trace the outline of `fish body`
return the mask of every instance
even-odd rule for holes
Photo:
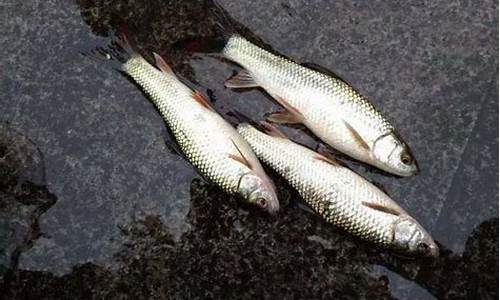
[[[430,236],[408,213],[377,187],[349,169],[340,165],[334,160],[291,141],[281,134],[274,127],[266,126],[274,130],[274,136],[265,134],[247,124],[243,124],[238,127],[239,133],[245,138],[259,158],[287,180],[299,193],[312,209],[327,221],[344,229],[354,235],[377,244],[406,254],[436,256],[438,251],[436,245]]]
[[[279,206],[272,181],[265,173],[257,158],[246,141],[238,134],[236,130],[217,113],[200,93],[191,89],[181,82],[161,57],[155,54],[158,68],[150,64],[141,56],[132,50],[123,37],[116,39],[114,49],[120,49],[115,57],[121,62],[120,69],[131,77],[145,92],[157,108],[173,134],[185,157],[198,169],[200,173],[230,194],[239,194],[248,201],[264,208],[272,213],[276,212]],[[109,51],[106,56],[117,52]]]
[[[418,170],[416,163],[408,147],[396,133],[394,128],[373,105],[369,100],[337,76],[298,64],[293,61],[260,48],[237,34],[231,34],[228,38],[222,52],[223,56],[242,66],[244,71],[225,82],[227,87],[238,88],[261,87],[286,109],[284,111],[272,114],[267,120],[280,123],[302,123],[323,141],[340,151],[358,160],[375,166],[388,172],[402,176],[408,176],[416,174]]]

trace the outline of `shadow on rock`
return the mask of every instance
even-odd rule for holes
[[[213,35],[214,22],[206,1],[200,0],[180,1],[182,0],[126,1],[117,6],[116,1],[106,0],[77,0],[83,20],[87,23],[94,34],[106,37],[110,31],[114,31],[126,25],[128,32],[128,38],[137,50],[149,60],[154,61],[152,55],[153,51],[163,56],[176,72],[181,74],[194,82],[194,73],[187,61],[190,57],[185,53],[173,50],[173,44],[182,40],[195,36],[205,37]]]
[[[192,229],[184,233],[177,242],[158,216],[150,215],[140,220],[136,220],[121,229],[125,242],[122,248],[115,257],[121,267],[113,272],[96,265],[87,264],[76,266],[70,274],[58,278],[49,273],[20,271],[18,280],[11,283],[10,290],[15,295],[31,298],[44,296],[81,298],[132,297],[142,299],[186,298],[203,299],[217,299],[236,298],[241,299],[268,298],[353,299],[365,298],[374,299],[392,299],[387,278],[374,276],[371,266],[375,264],[383,265],[411,281],[416,283],[438,298],[443,299],[464,299],[476,296],[482,299],[496,299],[493,287],[498,285],[498,278],[485,269],[498,267],[497,247],[498,219],[486,221],[474,230],[467,242],[465,252],[460,256],[444,249],[439,259],[432,261],[404,260],[377,250],[359,246],[360,241],[342,233],[313,215],[308,215],[291,203],[278,217],[271,217],[252,207],[244,208],[238,201],[220,193],[217,188],[196,178],[191,185],[191,209],[187,217]]]
[[[482,223],[474,229],[471,235],[466,242],[464,252],[460,255],[445,249],[441,252],[441,258],[430,265],[423,266],[415,280],[415,281],[436,297],[440,299],[498,299],[498,261],[498,250],[499,218],[494,218]]]
[[[188,1],[178,0],[157,0],[149,1],[143,0],[123,2],[117,5],[116,1],[106,0],[77,0],[82,18],[89,26],[93,33],[100,36],[107,36],[111,32],[118,30],[125,30],[129,40],[135,49],[151,62],[155,62],[151,53],[155,52],[161,55],[173,69],[176,73],[194,83],[198,82],[189,63],[193,53],[185,50],[186,42],[190,45],[198,45],[203,48],[212,42],[213,38],[219,35],[217,23],[219,22],[216,15],[227,14],[224,9],[216,5],[213,0],[192,0]],[[264,42],[247,28],[227,15],[223,17],[229,19],[238,32],[267,50],[275,52],[271,47]]]
[[[463,254],[454,253],[440,244],[440,255],[437,259],[421,264],[417,275],[403,264],[392,262],[381,262],[381,264],[409,280],[413,281],[433,295],[438,299],[498,299],[498,239],[499,227],[498,218],[493,218],[482,223],[475,228],[466,242]]]

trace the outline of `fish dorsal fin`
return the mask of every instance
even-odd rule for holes
[[[274,125],[264,121],[260,123],[261,125],[264,129],[266,134],[271,135],[269,136],[277,137],[285,139],[288,139],[288,137],[280,130],[275,126]]]
[[[237,145],[234,141],[233,139],[230,139],[237,151],[238,151],[239,155],[229,154],[229,156],[230,158],[239,162],[248,167],[248,168],[253,170],[254,169],[251,164],[248,160],[244,155]]]
[[[348,82],[332,71],[326,68],[315,63],[305,62],[306,63],[301,63],[301,66],[305,67],[323,74],[327,75],[343,82],[349,85],[350,85]]]
[[[245,70],[241,70],[240,72],[226,80],[225,85],[225,87],[230,88],[249,88],[258,87],[258,85],[253,78],[249,72]]]
[[[193,99],[203,106],[204,107],[210,110],[214,111],[213,107],[211,106],[209,102],[204,95],[200,92],[195,90],[194,92],[193,90]]]
[[[362,204],[363,205],[370,208],[384,213],[391,214],[397,216],[401,215],[401,212],[393,208],[381,205],[381,204],[363,201]]]
[[[313,157],[313,158],[318,160],[323,161],[334,166],[339,166],[338,162],[337,161],[323,155],[318,153],[315,153]]]
[[[303,123],[304,117],[301,112],[294,107],[288,103],[288,101],[281,97],[276,97],[275,99],[279,104],[283,106],[288,113],[288,114],[281,112],[272,114],[266,118],[270,121],[278,123]]]
[[[345,123],[344,124],[350,133],[352,137],[360,147],[366,150],[370,150],[370,149],[369,145],[365,142],[359,133],[348,123],[344,120],[341,120]]]
[[[153,55],[155,59],[156,65],[162,72],[168,75],[175,75],[172,69],[171,68],[160,55],[154,52],[153,51]]]

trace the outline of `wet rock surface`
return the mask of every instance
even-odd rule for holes
[[[257,120],[278,107],[259,90],[240,92],[224,89],[222,82],[239,67],[211,57],[190,55],[174,46],[183,39],[214,34],[213,5],[204,1],[115,1],[99,0],[57,1],[4,1],[0,3],[0,42],[2,48],[0,80],[0,299],[116,298],[161,299],[209,298],[414,299],[498,299],[498,33],[497,4],[486,1],[470,2],[434,2],[296,1],[219,1],[223,8],[242,25],[245,34],[300,62],[313,62],[333,70],[368,96],[387,116],[410,145],[423,171],[416,177],[399,179],[342,157],[348,166],[382,187],[428,229],[441,246],[441,258],[432,261],[404,259],[352,237],[300,208],[300,198],[281,178],[270,172],[279,189],[282,211],[274,218],[243,204],[202,180],[188,163],[169,148],[170,137],[160,116],[140,90],[120,73],[78,54],[108,41],[108,32],[126,24],[132,44],[149,60],[152,50],[163,55],[176,72],[209,92],[216,109],[229,119],[228,110],[235,109]],[[284,128],[296,140],[315,148],[319,142],[300,126]]]

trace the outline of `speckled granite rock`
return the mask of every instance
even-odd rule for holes
[[[237,67],[214,58],[200,56],[192,57],[172,46],[182,39],[213,34],[211,5],[202,1],[137,1],[79,0],[74,2],[30,0],[26,1],[3,0],[0,4],[0,124],[6,134],[0,134],[0,297],[11,299],[108,298],[206,298],[417,299],[498,298],[498,35],[497,2],[421,1],[410,3],[402,1],[219,1],[223,7],[256,38],[272,46],[274,50],[300,61],[314,62],[335,71],[369,97],[395,125],[414,150],[422,171],[417,177],[398,179],[342,157],[348,165],[379,185],[429,229],[442,248],[441,257],[434,261],[405,260],[351,237],[298,207],[299,197],[275,174],[283,209],[275,219],[242,204],[201,180],[194,169],[168,148],[170,137],[160,116],[137,87],[117,72],[78,54],[106,41],[107,31],[127,23],[133,44],[149,59],[152,50],[161,53],[179,74],[211,91],[216,109],[224,114],[233,108],[257,120],[276,107],[260,90],[237,92],[222,88],[222,83]],[[315,147],[319,142],[300,127],[285,128],[296,141]],[[18,159],[5,156],[5,149],[14,149]],[[27,141],[24,148],[11,141]]]

